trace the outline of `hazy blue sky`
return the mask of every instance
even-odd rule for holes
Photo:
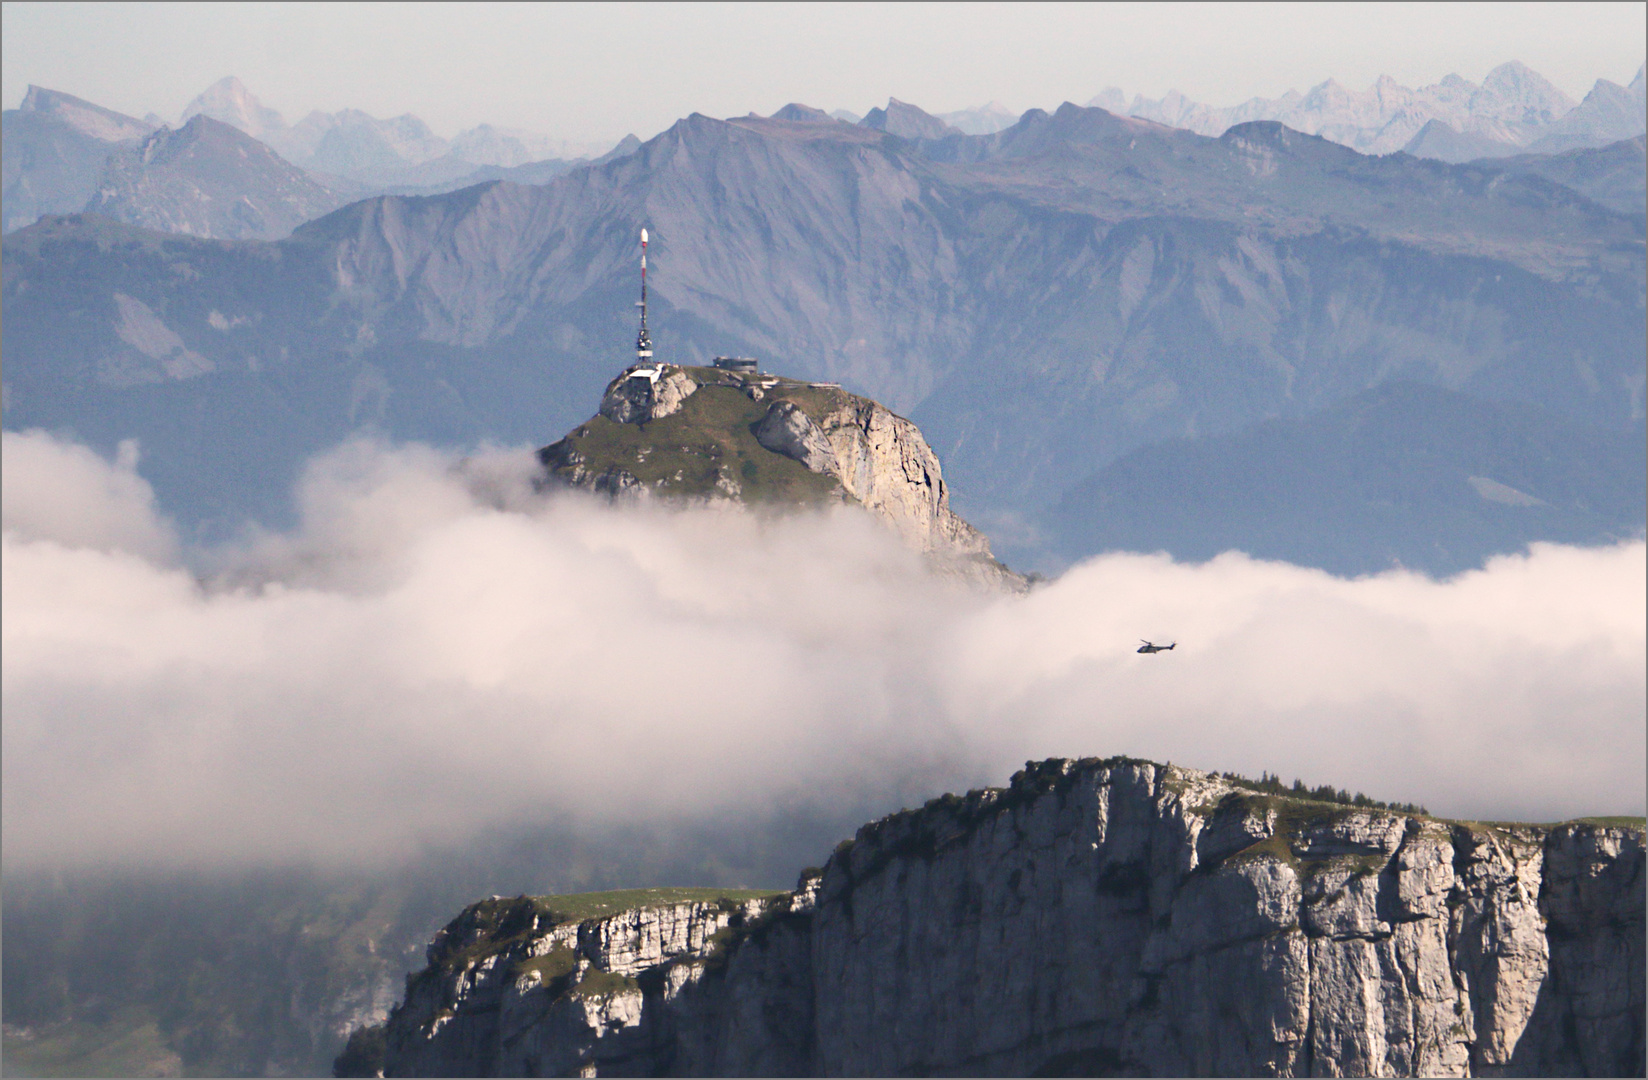
[[[1644,4],[1004,5],[662,5],[130,4],[4,3],[0,97],[15,108],[30,82],[65,91],[140,117],[151,111],[173,120],[195,94],[224,75],[237,74],[259,98],[294,121],[312,109],[360,108],[381,117],[413,112],[445,136],[481,122],[528,128],[565,139],[608,140],[632,131],[646,138],[693,111],[722,116],[770,112],[790,101],[862,112],[894,95],[937,113],[998,100],[1015,110],[1089,99],[1110,84],[1154,97],[1173,89],[1216,106],[1307,87],[1330,77],[1359,90],[1385,72],[1408,86],[1434,82],[1452,71],[1478,81],[1497,63],[1519,58],[1578,100],[1598,77],[1629,81],[1642,61],[1648,25]]]

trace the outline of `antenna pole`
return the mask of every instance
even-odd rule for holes
[[[638,362],[650,361],[652,354],[652,345],[648,331],[646,305],[647,300],[646,279],[646,251],[648,239],[646,230],[644,227],[641,231],[641,299],[639,303],[640,311],[640,327],[637,343],[637,352]]]

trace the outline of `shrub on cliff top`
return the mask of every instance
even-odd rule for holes
[[[1371,798],[1360,792],[1353,794],[1344,789],[1335,789],[1331,784],[1312,788],[1296,777],[1290,786],[1284,784],[1280,778],[1265,771],[1257,781],[1233,772],[1215,774],[1232,783],[1257,792],[1289,796],[1297,798],[1414,815],[1429,816],[1426,807],[1411,803],[1389,803]]]

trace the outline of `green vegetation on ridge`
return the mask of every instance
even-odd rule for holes
[[[552,914],[556,923],[602,918],[627,910],[685,903],[724,903],[731,905],[782,895],[780,890],[724,889],[709,887],[657,887],[535,897],[534,901]]]
[[[1345,789],[1335,789],[1331,784],[1311,788],[1298,778],[1294,779],[1291,786],[1285,786],[1280,778],[1265,771],[1259,780],[1255,781],[1234,772],[1217,773],[1213,774],[1237,785],[1259,792],[1283,795],[1297,799],[1336,803],[1349,806],[1429,817],[1429,811],[1423,806],[1411,803],[1386,802],[1373,799],[1358,791],[1353,795]]]
[[[718,483],[736,482],[744,502],[820,505],[834,497],[839,487],[833,479],[812,472],[798,462],[764,448],[756,439],[752,430],[776,400],[792,399],[808,413],[817,412],[829,391],[781,383],[772,396],[756,402],[731,383],[709,381],[708,369],[686,369],[701,385],[672,415],[640,424],[617,423],[599,414],[570,432],[564,440],[585,458],[586,468],[598,473],[610,468],[624,469],[641,482],[666,494],[707,497],[716,493]]]

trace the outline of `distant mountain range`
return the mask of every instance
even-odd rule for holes
[[[543,184],[606,148],[482,124],[446,141],[411,114],[382,120],[358,110],[313,112],[293,125],[261,102],[237,79],[227,76],[196,97],[182,113],[189,135],[146,146],[136,144],[166,126],[154,115],[138,120],[58,92],[32,86],[20,109],[5,112],[4,196],[0,228],[9,233],[47,214],[92,210],[132,224],[225,239],[276,239],[296,225],[354,200],[377,194],[438,194],[494,179]],[[1480,87],[1456,76],[1413,91],[1386,78],[1359,95],[1328,81],[1308,92],[1221,109],[1197,104],[1176,93],[1154,102],[1110,88],[1088,104],[1208,135],[1220,135],[1233,124],[1268,119],[1372,154],[1404,149],[1417,156],[1453,162],[1599,148],[1645,132],[1643,72],[1626,88],[1602,79],[1578,106],[1542,77],[1517,62],[1492,70]],[[778,119],[838,119],[908,139],[936,140],[952,134],[992,135],[1010,128],[1020,118],[997,102],[936,116],[894,98],[865,116],[809,109],[807,117],[780,113]],[[204,123],[224,124],[274,152],[271,156]],[[630,135],[606,156],[631,152],[640,142]]]
[[[1003,132],[969,136],[903,102],[855,126],[796,105],[769,119],[688,117],[624,157],[578,166],[542,186],[493,183],[426,198],[380,196],[353,203],[275,243],[233,244],[146,231],[95,217],[52,218],[5,238],[5,425],[72,430],[98,447],[139,436],[146,473],[185,524],[221,532],[249,512],[277,521],[303,458],[364,425],[398,438],[540,442],[584,418],[598,389],[624,364],[633,334],[634,236],[643,223],[654,232],[654,333],[661,359],[699,363],[720,352],[759,356],[772,371],[838,382],[911,415],[934,442],[959,511],[989,532],[1008,562],[1026,569],[1084,548],[1070,516],[1090,477],[1162,440],[1221,438],[1272,420],[1305,419],[1397,378],[1489,403],[1535,404],[1553,440],[1567,423],[1640,440],[1644,403],[1644,217],[1618,211],[1641,145],[1459,167],[1398,155],[1374,158],[1273,122],[1242,123],[1217,139],[1076,105],[1028,113]],[[1440,570],[1548,534],[1516,526],[1475,532],[1423,566]],[[1532,465],[1512,460],[1474,474],[1552,505],[1595,480],[1572,474],[1551,490],[1518,483]],[[1317,544],[1358,551],[1353,514],[1321,522]],[[1310,426],[1280,429],[1302,456],[1321,438]],[[1455,415],[1442,407],[1413,421],[1441,438]],[[1619,457],[1563,459],[1617,478]],[[1641,525],[1611,518],[1585,534],[1597,540]],[[1417,536],[1447,523],[1420,513],[1403,526]],[[1454,495],[1473,506],[1488,498],[1467,482]],[[1512,457],[1546,444],[1520,435]]]
[[[1154,102],[1137,95],[1130,101],[1114,86],[1089,101],[1088,105],[1217,137],[1234,124],[1271,119],[1298,131],[1317,135],[1372,155],[1400,151],[1455,163],[1527,152],[1545,153],[1599,147],[1645,132],[1645,75],[1641,68],[1627,87],[1601,78],[1579,104],[1520,62],[1510,62],[1493,69],[1479,86],[1454,74],[1431,86],[1410,90],[1383,76],[1366,92],[1349,91],[1331,79],[1302,94],[1291,91],[1278,99],[1255,99],[1223,109],[1196,103],[1175,91]]]
[[[261,105],[236,79],[224,79],[190,103],[180,130],[130,117],[62,93],[31,86],[20,108],[4,112],[4,185],[0,223],[7,233],[37,220],[43,214],[91,211],[146,228],[222,239],[278,239],[298,225],[358,199],[382,193],[435,194],[502,178],[541,184],[588,159],[534,158],[533,154],[569,146],[538,136],[481,125],[449,141],[437,138],[414,116],[381,121],[356,110],[312,115],[288,127],[276,112]],[[626,154],[640,144],[632,135],[609,153]]]
[[[525,131],[497,128],[487,123],[460,133],[449,141],[434,134],[422,120],[409,114],[382,120],[352,108],[335,113],[312,112],[298,123],[288,125],[280,113],[263,105],[237,78],[227,77],[207,89],[184,109],[183,120],[200,114],[237,128],[268,145],[288,161],[311,171],[343,177],[374,188],[433,186],[466,179],[480,167],[508,168],[551,159],[593,158],[609,148],[604,144],[572,143]]]

